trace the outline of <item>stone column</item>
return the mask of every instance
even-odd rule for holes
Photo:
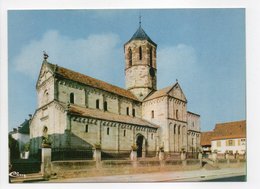
[[[199,151],[198,158],[200,162],[200,167],[202,167],[202,152],[200,152]]]
[[[163,150],[160,150],[159,153],[159,160],[162,161],[165,159],[165,154]]]
[[[96,162],[96,168],[100,168],[101,162],[101,148],[94,148],[93,158]]]
[[[132,150],[130,156],[131,161],[137,161],[137,151],[136,150]]]
[[[216,162],[217,160],[217,152],[213,152],[212,154],[212,158],[213,162]]]
[[[230,161],[230,157],[229,153],[226,153],[225,155],[225,159],[227,159],[227,162],[229,165]]]
[[[42,151],[41,166],[41,172],[44,178],[45,179],[49,179],[51,175],[51,147],[42,147]]]
[[[186,161],[186,152],[184,151],[182,151],[181,154],[182,165],[185,166],[186,166],[187,162]]]

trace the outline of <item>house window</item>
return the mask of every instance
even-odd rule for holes
[[[176,119],[178,119],[178,110],[176,110]]]
[[[139,50],[139,60],[142,60],[142,47],[140,45]]]
[[[221,147],[221,141],[217,141],[217,147]]]
[[[132,65],[132,50],[130,48],[128,52],[129,56],[129,67],[133,66]]]
[[[96,102],[96,108],[99,109],[99,99],[97,99]]]
[[[151,47],[150,50],[150,65],[152,68],[152,61],[153,63],[152,55],[153,57],[152,49]]]
[[[154,118],[154,110],[152,110],[151,113],[151,118]]]
[[[85,132],[87,133],[89,129],[87,124],[85,127]]]
[[[70,93],[70,103],[74,104],[74,93]]]
[[[234,146],[234,140],[226,140],[226,146]]]
[[[109,128],[107,128],[107,135],[109,135]]]
[[[126,110],[126,114],[129,115],[129,107],[127,107]]]
[[[133,117],[135,117],[135,109],[133,109],[132,112]]]
[[[108,109],[107,105],[107,101],[105,101],[104,104],[104,111],[107,111]]]
[[[125,138],[126,134],[126,130],[123,131],[123,135]]]

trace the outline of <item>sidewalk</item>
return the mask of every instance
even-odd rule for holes
[[[103,176],[95,177],[79,178],[52,180],[51,180],[47,182],[58,183],[68,183],[81,182],[86,183],[84,182],[93,183],[116,183],[139,182],[171,182],[194,181],[205,181],[211,179],[223,178],[228,177],[244,175],[246,175],[246,169],[245,167],[242,167],[238,168],[226,168],[215,170],[207,170],[203,169],[190,171],[166,172],[160,172],[140,174],[123,175]]]

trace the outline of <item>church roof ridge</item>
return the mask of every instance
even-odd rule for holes
[[[136,101],[139,101],[131,92],[127,90],[114,85],[108,83],[104,81],[91,77],[75,71],[56,65],[53,64],[46,61],[44,63],[51,69],[53,73],[58,74],[58,75],[67,79],[71,80],[93,87],[113,93]]]
[[[177,84],[177,82],[171,85],[155,91],[151,93],[149,93],[151,94],[147,96],[144,100],[145,101],[151,100],[155,98],[158,98],[163,96],[167,96],[169,91]]]
[[[140,25],[137,30],[133,35],[131,38],[126,44],[130,42],[130,41],[137,40],[146,40],[151,43],[156,47],[157,47],[157,44],[151,40],[151,38],[149,37],[141,26],[142,25]]]

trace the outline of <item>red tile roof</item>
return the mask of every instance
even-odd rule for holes
[[[202,132],[201,135],[201,146],[206,146],[211,145],[211,140],[214,133],[212,132],[214,131],[210,131],[206,132]]]
[[[212,140],[228,139],[235,138],[246,138],[246,121],[244,120],[240,121],[237,121],[224,123],[220,123],[216,124],[214,131],[214,135],[212,138]]]
[[[62,67],[46,62],[45,62],[50,69],[51,67],[51,70],[61,77],[86,85],[93,87],[110,92],[124,97],[138,101],[138,99],[129,91],[124,89],[110,84],[105,82],[91,77]]]

